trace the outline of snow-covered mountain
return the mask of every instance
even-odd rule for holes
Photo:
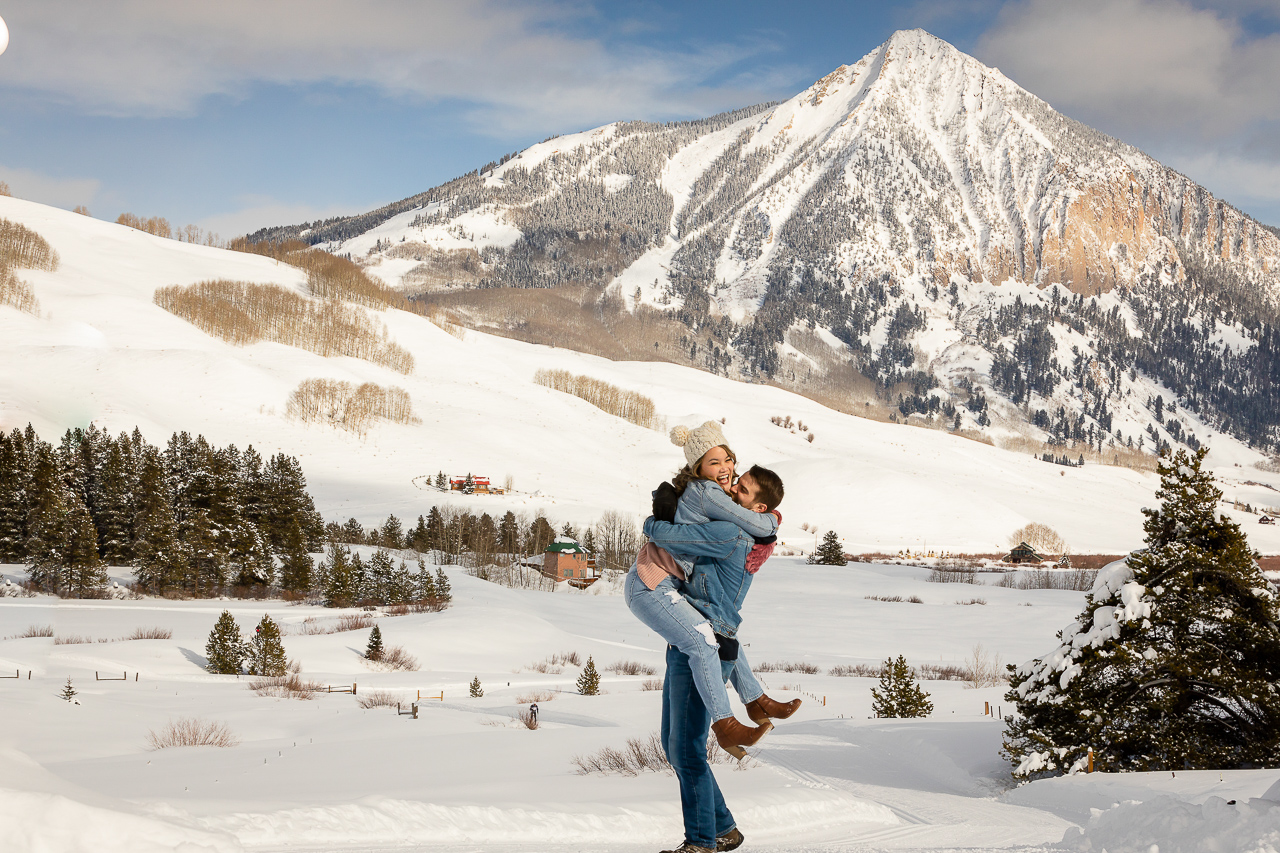
[[[580,288],[621,298],[600,303],[667,312],[688,334],[665,333],[657,356],[729,375],[781,383],[850,411],[876,397],[902,417],[931,418],[997,435],[1018,434],[1072,448],[1199,443],[1214,426],[1263,448],[1280,442],[1280,337],[1280,237],[1198,185],[1134,148],[1063,116],[1001,74],[922,30],[902,31],[852,65],[840,67],[788,101],[680,124],[625,122],[548,140],[451,182],[366,215],[258,232],[258,239],[300,238],[370,264],[374,273],[476,325],[541,340],[517,308],[496,309],[471,288]],[[848,367],[873,381],[875,397],[849,376]]]
[[[203,433],[216,446],[252,444],[265,457],[281,451],[299,457],[324,520],[379,522],[392,512],[411,521],[434,505],[462,501],[474,513],[544,513],[555,523],[592,524],[607,510],[646,515],[650,489],[683,460],[663,432],[642,428],[533,381],[540,367],[585,374],[650,397],[668,426],[721,418],[742,461],[776,468],[787,483],[783,540],[790,548],[813,548],[816,531],[837,530],[851,552],[902,549],[996,551],[1014,529],[1034,520],[1056,527],[1077,552],[1121,553],[1141,543],[1141,507],[1151,503],[1155,476],[1105,464],[1066,468],[941,431],[890,424],[845,414],[784,389],[732,380],[671,363],[620,361],[468,331],[458,336],[407,310],[360,308],[414,359],[409,374],[359,357],[325,357],[295,346],[263,341],[240,347],[210,335],[154,303],[157,288],[218,279],[274,284],[315,302],[302,270],[256,255],[181,243],[22,200],[0,197],[0,216],[40,234],[60,257],[56,270],[18,269],[38,303],[35,314],[0,304],[0,430],[33,426],[46,440],[93,421],[115,434],[138,426],[150,442],[162,445],[175,430]],[[365,435],[289,417],[288,399],[309,378],[404,389],[419,422],[375,424]],[[1211,459],[1229,497],[1260,505],[1279,505],[1280,476],[1252,467],[1262,456],[1225,436],[1213,434]],[[514,480],[514,494],[449,496],[428,487],[422,478],[440,471]],[[1267,553],[1280,552],[1280,534],[1242,513],[1255,546]],[[774,417],[791,417],[792,427],[776,426]]]

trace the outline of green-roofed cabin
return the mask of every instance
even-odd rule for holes
[[[598,577],[595,561],[581,545],[574,540],[561,536],[556,539],[547,549],[543,556],[543,573],[558,580],[566,580],[577,586],[587,586]]]

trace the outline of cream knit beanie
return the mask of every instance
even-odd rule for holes
[[[715,421],[709,421],[694,429],[683,426],[677,426],[671,430],[670,437],[672,443],[683,448],[688,465],[693,468],[708,451],[717,446],[728,446],[719,423]]]

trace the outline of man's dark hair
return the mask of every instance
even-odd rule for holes
[[[758,488],[756,500],[765,504],[768,510],[773,510],[780,504],[784,496],[784,488],[781,478],[773,471],[754,464],[746,473],[752,476]]]

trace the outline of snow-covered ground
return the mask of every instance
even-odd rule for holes
[[[380,618],[387,643],[405,646],[422,664],[416,673],[373,672],[360,659],[368,631],[303,636],[296,627],[307,617],[333,622],[337,612],[273,602],[140,600],[61,602],[46,598],[0,598],[0,676],[0,739],[0,821],[9,850],[650,850],[679,841],[678,789],[669,775],[579,776],[571,759],[657,729],[659,699],[640,676],[604,675],[605,696],[575,696],[576,666],[551,675],[532,670],[550,655],[573,650],[602,666],[630,659],[661,669],[661,643],[629,615],[618,595],[513,591],[452,572],[456,605],[443,613]],[[0,307],[0,429],[33,424],[46,439],[92,421],[116,431],[139,427],[153,443],[178,430],[299,457],[325,520],[412,518],[449,499],[489,513],[544,511],[555,522],[591,523],[607,509],[645,515],[649,489],[681,460],[663,433],[637,427],[531,381],[542,366],[589,374],[650,396],[670,425],[719,418],[743,462],[775,467],[787,483],[782,541],[791,548],[812,548],[810,528],[838,530],[848,550],[998,551],[1015,528],[1034,520],[1054,526],[1078,552],[1124,552],[1141,544],[1141,507],[1152,502],[1156,478],[1117,467],[1063,468],[939,432],[854,418],[779,389],[739,383],[667,364],[623,363],[476,334],[456,338],[418,316],[392,311],[379,315],[418,364],[407,377],[357,359],[326,358],[272,343],[237,348],[205,335],[150,302],[155,287],[222,277],[303,287],[302,273],[264,258],[181,244],[19,200],[0,197],[0,214],[40,232],[62,256],[57,273],[21,271],[40,301],[40,317]],[[871,721],[868,679],[769,671],[763,678],[778,697],[804,696],[806,706],[767,738],[748,768],[718,772],[752,850],[1031,848],[1067,841],[1071,849],[1172,850],[1267,850],[1280,846],[1280,815],[1262,795],[1277,781],[1275,771],[1074,778],[1012,788],[990,702],[1005,711],[1001,689],[931,681],[935,712],[925,721]],[[762,571],[747,605],[744,639],[753,662],[806,661],[822,670],[903,654],[913,662],[961,663],[977,643],[1012,663],[1046,651],[1083,603],[1082,593],[929,584],[922,569],[861,564],[825,569],[778,556]],[[384,708],[361,710],[349,693],[303,701],[258,697],[243,681],[202,671],[205,638],[224,606],[246,631],[268,612],[292,628],[285,649],[316,682],[445,697],[424,703],[417,721]],[[285,399],[300,381],[313,376],[401,386],[410,394],[421,424],[377,427],[365,437],[284,419]],[[1210,458],[1229,496],[1273,506],[1280,477],[1250,467],[1257,454],[1225,439]],[[238,746],[147,750],[147,734],[184,715],[222,722],[241,740]],[[420,484],[437,471],[514,478],[515,493],[452,498]],[[1266,553],[1280,552],[1280,532],[1240,513],[1253,546]],[[535,691],[549,691],[536,732],[511,720]],[[35,624],[96,641],[89,644],[14,637]],[[172,630],[169,640],[117,640],[152,625]],[[803,421],[815,439],[773,425],[775,414]],[[57,697],[68,677],[79,691],[77,706]],[[469,699],[465,685],[479,676],[485,697]],[[919,595],[922,605],[866,598]]]
[[[387,645],[403,645],[422,665],[416,673],[372,671],[361,656],[369,631],[302,635],[303,620],[335,621],[341,612],[278,602],[136,600],[64,603],[45,597],[0,600],[0,637],[11,637],[36,624],[96,642],[58,645],[50,638],[0,639],[0,667],[21,676],[1,682],[0,821],[14,850],[380,850],[385,849],[642,851],[676,843],[681,833],[675,777],[577,775],[572,758],[649,735],[658,727],[660,692],[642,689],[651,676],[602,674],[602,696],[573,693],[580,666],[543,674],[532,666],[571,650],[601,667],[628,660],[662,671],[662,643],[629,615],[620,596],[510,590],[449,570],[456,604],[445,612],[377,618]],[[983,709],[1008,710],[1000,688],[970,689],[961,682],[925,682],[936,706],[931,718],[910,721],[869,719],[872,679],[830,676],[830,668],[904,654],[910,661],[961,664],[977,643],[1010,662],[1043,652],[1082,604],[1082,593],[927,583],[925,570],[865,564],[817,568],[795,558],[774,558],[759,575],[745,611],[743,639],[755,664],[802,661],[822,673],[762,673],[771,696],[806,699],[799,713],[766,737],[744,770],[717,764],[717,775],[752,850],[1039,849],[1069,839],[1073,850],[1215,850],[1178,839],[1219,837],[1222,850],[1273,849],[1280,840],[1280,804],[1258,799],[1280,778],[1280,770],[1081,776],[1015,787],[999,752],[1002,724]],[[330,686],[357,684],[358,694],[322,694],[310,701],[259,697],[241,677],[208,675],[202,669],[205,640],[223,607],[247,630],[267,612],[286,627],[285,648],[305,677]],[[148,749],[147,736],[180,716],[224,723],[239,740],[238,746]],[[409,701],[424,695],[417,720],[385,707],[362,710],[356,699],[378,689]],[[540,728],[530,731],[513,719],[539,691]],[[140,627],[172,630],[169,640],[117,640]],[[57,695],[69,677],[78,693],[73,705]],[[871,596],[920,596],[922,603],[874,601]],[[469,698],[468,683],[478,676],[484,698]],[[1274,846],[1244,846],[1250,833]],[[1081,827],[1095,847],[1074,839]]]

